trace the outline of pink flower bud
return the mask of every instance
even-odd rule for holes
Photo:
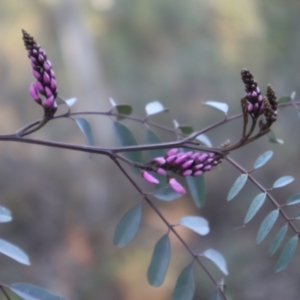
[[[174,178],[169,178],[168,181],[169,186],[176,192],[180,194],[186,194],[186,191],[182,185]]]
[[[157,157],[155,158],[151,161],[159,165],[162,165],[166,163],[166,161],[164,157]]]
[[[55,79],[51,78],[50,85],[51,89],[54,90],[57,88],[57,84]]]
[[[30,84],[29,88],[29,92],[32,98],[37,101],[40,100],[38,92],[35,84],[33,83],[31,84]]]
[[[49,97],[52,95],[52,91],[47,87],[45,87],[46,96]]]
[[[212,166],[210,165],[206,165],[204,168],[205,171],[208,171],[212,169]]]
[[[35,70],[33,70],[33,74],[36,79],[40,79],[41,76],[39,72]]]
[[[191,155],[191,159],[195,160],[196,159],[200,156],[200,153],[198,152],[196,152]]]
[[[207,159],[208,155],[205,153],[204,153],[200,156],[199,156],[197,160],[202,163],[203,162]]]
[[[182,176],[189,176],[194,172],[190,169],[189,169],[187,170],[186,170],[182,172]]]
[[[159,174],[164,175],[168,174],[167,173],[164,169],[160,168],[157,168],[156,172]]]
[[[204,165],[202,164],[198,164],[194,166],[194,170],[197,170],[202,169]]]
[[[187,158],[187,156],[185,155],[181,155],[178,157],[177,158],[175,161],[175,164],[179,165],[183,163]]]
[[[247,109],[250,114],[253,110],[253,105],[250,103],[248,103]]]
[[[50,76],[46,73],[48,72],[44,72],[43,77],[43,79],[45,83],[49,83],[50,81]]]
[[[146,171],[142,171],[142,173],[141,173],[143,178],[148,182],[154,184],[159,184],[159,182],[156,178]]]
[[[172,156],[178,153],[179,149],[178,148],[174,148],[169,150],[168,149],[167,156]]]
[[[169,164],[173,163],[174,161],[177,157],[176,155],[171,155],[173,156],[170,156],[166,158],[166,162]]]
[[[184,169],[186,169],[190,167],[194,162],[194,160],[188,160],[187,162],[183,163],[181,167]]]
[[[191,151],[187,151],[189,152],[184,152],[184,154],[188,157],[192,157],[190,156],[194,153]]]
[[[44,56],[41,54],[38,55],[38,60],[41,62],[45,61],[44,60]]]
[[[54,100],[54,96],[53,95],[51,96],[45,100],[44,106],[48,108],[53,106]]]
[[[199,176],[203,174],[203,172],[201,171],[197,171],[193,173],[193,176]]]

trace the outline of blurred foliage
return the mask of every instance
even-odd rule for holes
[[[145,104],[156,99],[172,110],[170,115],[152,118],[169,125],[173,118],[196,129],[212,124],[221,116],[200,104],[204,101],[213,100],[229,103],[229,114],[240,111],[239,99],[243,96],[243,86],[240,81],[240,70],[245,66],[253,72],[263,91],[270,82],[279,96],[287,96],[294,90],[299,92],[300,2],[295,0],[214,0],[210,1],[192,0],[89,0],[52,0],[0,0],[0,107],[1,133],[8,133],[42,116],[41,110],[29,97],[27,90],[33,79],[21,38],[21,28],[27,29],[46,50],[56,72],[60,95],[67,97],[78,97],[74,110],[106,110],[110,107],[108,99],[111,95],[118,102],[133,105],[135,114],[144,115]],[[184,249],[171,237],[172,257],[166,279],[160,290],[148,286],[146,274],[155,242],[166,232],[166,228],[150,210],[145,211],[142,228],[133,242],[122,250],[113,245],[113,232],[119,220],[140,198],[127,181],[106,158],[23,144],[1,143],[0,164],[1,204],[12,210],[14,222],[0,225],[0,236],[23,248],[30,256],[33,265],[26,268],[0,255],[0,277],[3,282],[27,282],[44,287],[67,299],[105,299],[110,300],[169,299],[179,273],[189,262]],[[268,204],[244,229],[233,230],[242,225],[247,209],[257,192],[249,184],[230,204],[225,201],[230,187],[239,174],[225,163],[221,169],[206,175],[207,203],[200,213],[211,223],[211,232],[208,236],[200,237],[183,228],[178,229],[189,243],[200,252],[210,247],[220,250],[227,260],[230,275],[226,282],[237,299],[296,299],[298,294],[298,278],[299,262],[295,259],[286,272],[275,275],[273,271],[275,259],[267,259],[267,243],[255,248],[255,238],[259,225],[270,208]],[[268,144],[267,137],[232,155],[246,167],[251,167],[258,155],[269,149],[274,151],[272,163],[255,174],[260,181],[269,186],[280,176],[283,169],[299,182],[299,150],[298,117],[291,108],[279,111],[279,119],[274,128],[277,137],[285,140],[285,145]],[[60,121],[51,123],[34,136],[79,143],[86,142],[72,122]],[[112,122],[105,118],[91,118],[96,145],[116,145]],[[182,215],[198,213],[191,201],[183,200],[159,204],[162,212],[170,221],[177,222]],[[209,134],[214,146],[235,137],[241,130],[237,121]],[[196,291],[195,299],[207,299],[214,287],[202,273],[195,267]],[[283,189],[274,191],[274,196],[283,201],[298,191],[295,183]],[[145,135],[137,125],[130,123],[140,142]],[[159,133],[161,138],[170,138]]]

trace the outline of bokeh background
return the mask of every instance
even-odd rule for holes
[[[27,94],[28,86],[33,80],[21,37],[21,28],[31,33],[47,52],[56,72],[61,97],[78,97],[74,110],[109,110],[109,96],[118,102],[133,105],[135,115],[144,116],[145,104],[158,98],[172,112],[153,119],[171,127],[173,119],[200,129],[217,121],[222,117],[219,113],[201,105],[201,101],[212,100],[227,102],[230,106],[230,115],[240,112],[239,100],[244,94],[239,71],[246,66],[253,72],[263,91],[270,82],[279,96],[289,95],[293,91],[300,91],[300,2],[296,0],[185,0],[9,0],[0,0],[0,134],[9,133],[41,117],[42,111]],[[170,299],[178,274],[191,260],[180,244],[172,237],[172,260],[164,285],[158,289],[149,286],[146,277],[147,269],[155,243],[167,230],[151,210],[145,206],[142,226],[135,240],[124,249],[118,249],[111,241],[118,220],[141,198],[107,158],[45,147],[7,142],[1,142],[0,155],[0,176],[1,204],[13,211],[14,221],[0,226],[1,237],[21,247],[30,255],[32,263],[30,267],[20,265],[4,256],[0,256],[0,280],[5,283],[28,282],[45,288],[67,299],[143,300],[158,299]],[[300,267],[298,251],[288,269],[278,274],[273,271],[278,255],[270,259],[267,253],[269,244],[276,230],[258,247],[254,244],[258,228],[265,215],[274,208],[267,202],[255,218],[244,228],[240,228],[252,199],[259,191],[249,182],[240,195],[230,202],[226,202],[228,190],[239,173],[225,162],[222,167],[206,175],[207,203],[201,210],[196,209],[189,195],[170,203],[156,203],[167,218],[175,223],[185,214],[197,214],[209,219],[212,233],[202,238],[186,230],[178,229],[194,250],[200,252],[212,247],[224,255],[228,263],[229,275],[225,280],[236,299],[298,299]],[[276,135],[285,141],[285,145],[271,144],[266,137],[232,154],[233,158],[249,169],[257,157],[266,150],[274,149],[274,157],[266,166],[253,174],[267,187],[284,174],[296,177],[294,183],[272,193],[280,203],[299,191],[300,142],[299,131],[300,122],[294,108],[280,109],[278,122],[273,126]],[[50,123],[33,137],[84,144],[84,140],[72,120],[60,120]],[[97,145],[116,146],[110,118],[90,118]],[[237,140],[241,132],[241,119],[208,133],[214,145],[218,145],[228,139]],[[208,299],[215,288],[199,268],[195,267],[197,289],[194,299]],[[140,125],[124,121],[137,135],[139,142],[143,143],[144,135]],[[218,280],[223,276],[213,264],[207,262],[207,266]],[[292,217],[300,208],[294,206],[288,211]],[[157,132],[165,140],[171,140],[170,136]],[[279,220],[276,229],[284,223]],[[293,234],[289,232],[286,241]]]

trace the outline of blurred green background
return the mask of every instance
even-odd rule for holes
[[[78,101],[73,110],[109,110],[109,96],[121,103],[132,104],[135,114],[143,117],[145,104],[156,99],[171,109],[171,113],[153,119],[172,126],[172,118],[199,129],[214,123],[222,117],[219,113],[202,106],[201,101],[212,100],[228,102],[231,115],[240,111],[239,99],[245,94],[240,78],[240,70],[245,67],[251,69],[263,92],[269,82],[281,97],[300,90],[300,2],[296,0],[185,0],[35,0],[0,0],[0,134],[10,133],[42,116],[42,111],[28,95],[28,85],[34,81],[21,37],[21,28],[31,33],[47,52],[56,72],[60,95],[66,98],[77,97]],[[149,208],[145,205],[142,227],[134,241],[124,249],[118,249],[111,241],[118,220],[141,198],[108,158],[39,146],[2,142],[0,154],[0,174],[1,204],[13,211],[14,221],[0,226],[0,236],[24,249],[31,256],[32,266],[23,266],[1,255],[0,260],[0,280],[5,283],[26,282],[38,285],[68,299],[142,300],[159,299],[170,299],[178,274],[191,260],[181,245],[171,236],[173,254],[169,270],[163,286],[158,289],[150,287],[146,278],[147,269],[155,243],[166,232],[166,228]],[[244,228],[240,228],[252,199],[260,192],[249,183],[240,195],[230,202],[226,202],[227,193],[239,173],[226,163],[207,175],[207,204],[198,211],[188,195],[171,203],[156,203],[170,222],[176,223],[180,217],[189,214],[198,214],[208,219],[211,226],[211,233],[203,238],[179,227],[178,230],[195,251],[200,253],[209,247],[220,251],[227,260],[230,275],[224,279],[232,290],[235,299],[298,299],[300,267],[298,252],[287,270],[275,275],[273,269],[279,254],[270,259],[267,253],[269,244],[276,230],[257,248],[255,244],[256,233],[262,220],[273,207],[267,202],[256,217]],[[296,177],[294,183],[272,193],[280,203],[299,191],[300,178],[299,174],[300,156],[299,120],[293,108],[280,109],[274,129],[277,136],[285,141],[284,145],[269,144],[266,137],[231,154],[244,168],[250,168],[257,157],[266,150],[273,149],[275,154],[268,165],[253,174],[267,187],[284,174]],[[84,144],[84,138],[71,120],[61,120],[49,124],[33,137]],[[97,144],[105,146],[116,145],[110,118],[90,118]],[[241,132],[241,119],[208,133],[215,146],[228,139],[237,140]],[[194,299],[208,299],[215,288],[200,268],[195,267],[197,289]],[[140,125],[124,121],[136,134],[140,143],[144,143],[144,132]],[[223,276],[212,263],[207,262],[207,266],[219,281]],[[295,206],[288,212],[292,216],[298,212]],[[157,132],[165,140],[170,140],[170,136]],[[279,220],[276,229],[284,223]],[[288,233],[286,240],[293,235]]]

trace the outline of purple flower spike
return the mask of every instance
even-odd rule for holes
[[[159,184],[159,182],[156,178],[146,171],[142,171],[142,177],[148,182],[152,184]]]
[[[169,186],[176,192],[183,195],[186,194],[186,191],[182,185],[174,178],[169,178],[168,181]]]
[[[174,149],[170,149],[167,153],[167,156],[172,156],[178,153],[179,149],[177,148],[172,148]]]
[[[48,118],[52,118],[57,110],[57,104],[55,100],[57,96],[57,85],[55,79],[55,74],[52,68],[50,61],[48,61],[45,51],[36,43],[33,37],[28,34],[25,30],[22,30],[24,44],[31,62],[32,69],[33,75],[37,80],[34,84],[29,87],[29,92],[33,99],[43,106],[45,115]]]

